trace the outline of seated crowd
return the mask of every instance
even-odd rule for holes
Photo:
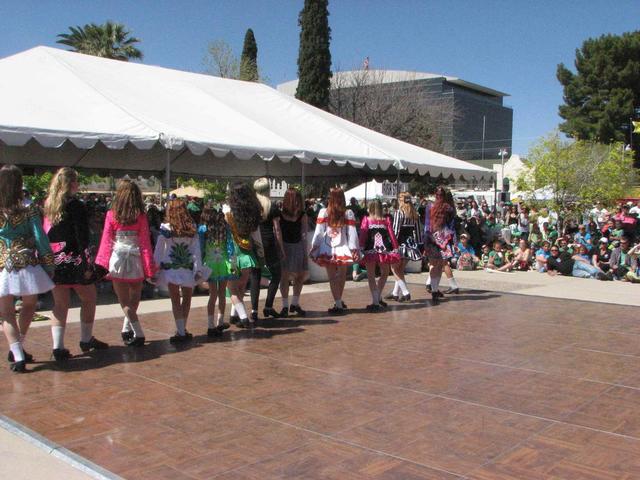
[[[640,237],[639,226],[640,202],[635,206],[630,202],[616,208],[615,214],[611,214],[600,204],[583,214],[582,223],[564,219],[557,212],[544,208],[538,210],[520,205],[499,205],[495,213],[484,203],[480,206],[472,199],[457,202],[458,241],[453,265],[462,270],[484,269],[488,271],[504,272],[534,270],[541,273],[607,280],[640,282]]]

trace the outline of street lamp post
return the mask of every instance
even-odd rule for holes
[[[501,159],[501,181],[504,186],[504,158],[508,153],[507,149],[505,148],[501,148],[501,150],[497,153],[500,155]]]

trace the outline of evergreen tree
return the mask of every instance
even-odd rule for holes
[[[328,0],[305,0],[304,6],[299,15],[300,37],[298,64],[298,74],[299,80],[295,97],[321,109],[328,110],[329,100],[332,72],[331,74],[330,31],[328,20]]]
[[[249,27],[245,35],[243,48],[240,63],[240,74],[239,79],[241,80],[258,82],[259,78],[257,62],[257,56],[258,50],[256,41],[252,29]]]
[[[559,106],[559,114],[565,120],[560,126],[561,131],[574,138],[609,143],[616,141],[629,142],[630,117],[634,116],[634,107],[640,106],[640,30],[620,35],[604,35],[598,38],[586,40],[580,49],[576,50],[575,73],[571,72],[562,64],[558,64],[557,77],[564,89],[564,105]]]

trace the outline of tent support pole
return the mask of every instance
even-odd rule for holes
[[[165,187],[167,192],[167,196],[169,195],[170,189],[171,167],[171,151],[170,149],[166,149],[166,158],[165,179]]]
[[[304,199],[305,197],[305,164],[303,163],[301,163],[301,192]]]

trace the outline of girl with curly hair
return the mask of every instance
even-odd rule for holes
[[[64,335],[70,303],[70,291],[74,290],[80,299],[81,334],[80,347],[83,352],[88,352],[93,349],[106,349],[109,345],[96,339],[92,334],[95,314],[97,295],[95,285],[97,278],[96,271],[91,261],[89,240],[90,236],[89,223],[86,207],[76,196],[79,187],[77,172],[70,167],[63,167],[57,171],[51,182],[44,208],[44,229],[51,244],[54,255],[55,270],[53,280],[55,284],[53,295],[55,304],[52,313],[51,328],[53,344],[53,357],[58,363],[67,360],[71,355],[64,345]]]
[[[95,263],[108,271],[108,278],[112,281],[113,287],[125,316],[123,324],[122,338],[126,346],[145,346],[145,336],[137,314],[144,280],[153,278],[157,270],[153,257],[149,227],[140,189],[133,181],[125,178],[119,182],[112,204],[111,209],[107,212],[102,236]]]
[[[176,334],[170,338],[170,343],[182,343],[191,339],[192,335],[186,329],[191,303],[193,289],[201,279],[208,279],[210,271],[207,267],[203,266],[199,238],[196,234],[196,227],[183,200],[176,199],[168,201],[165,213],[165,222],[161,226],[154,254],[154,260],[160,269],[157,280],[158,286],[167,287],[171,300],[174,319],[176,327]]]
[[[444,187],[438,186],[435,193],[435,201],[426,207],[424,227],[424,242],[425,254],[428,258],[431,266],[430,275],[430,284],[432,295],[432,302],[435,306],[442,295],[439,291],[439,285],[445,263],[454,256],[454,246],[456,242],[455,221],[455,209],[447,200],[447,192]]]
[[[21,172],[15,165],[5,165],[0,170],[0,315],[3,321],[3,331],[10,348],[8,359],[11,363],[10,368],[13,372],[21,373],[26,371],[26,362],[33,362],[33,357],[23,349],[24,339],[34,316],[38,295],[52,289],[54,285],[50,278],[53,274],[54,266],[54,259],[48,239],[42,228],[42,222],[39,211],[33,204],[25,208],[22,204],[23,197]],[[22,307],[17,322],[14,303],[17,296],[22,298]]]
[[[219,337],[225,329],[229,328],[229,324],[223,321],[226,305],[226,290],[228,281],[238,279],[232,272],[232,264],[236,264],[235,249],[230,229],[225,219],[225,214],[221,211],[216,210],[213,206],[208,204],[204,208],[200,219],[201,223],[198,230],[204,264],[212,270],[208,279],[209,289],[209,300],[207,306],[207,317],[208,323],[207,336],[212,337]],[[215,316],[216,300],[218,305],[218,312]]]
[[[329,313],[338,315],[345,312],[346,306],[342,300],[343,293],[346,280],[346,268],[358,261],[360,257],[359,241],[355,225],[355,217],[352,210],[347,210],[344,193],[341,188],[331,188],[330,193],[328,207],[321,209],[318,215],[315,232],[312,241],[312,246],[309,256],[315,263],[326,268],[332,293],[335,303],[333,307],[328,310]]]
[[[234,245],[234,255],[235,261],[232,265],[232,272],[237,277],[230,281],[231,300],[235,311],[238,317],[237,324],[243,328],[251,328],[255,323],[250,322],[244,305],[243,300],[251,269],[259,266],[264,258],[259,228],[262,218],[262,208],[253,189],[246,183],[238,182],[231,185],[228,194],[228,202],[230,210],[225,217],[230,228]]]

